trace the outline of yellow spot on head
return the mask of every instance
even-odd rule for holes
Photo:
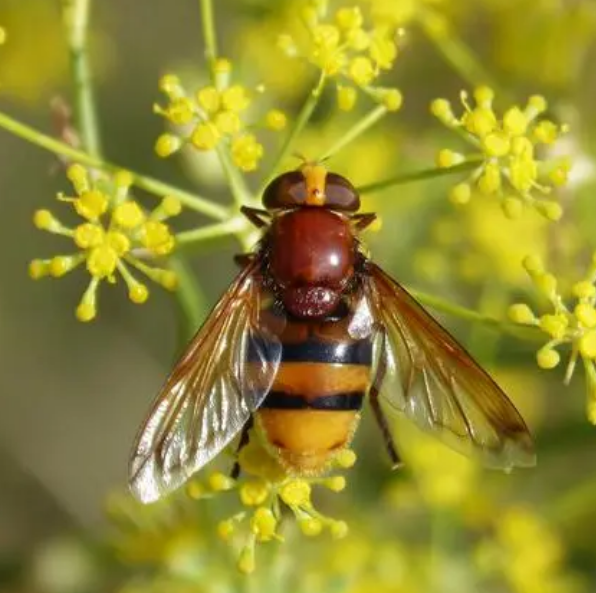
[[[326,168],[319,164],[305,163],[300,169],[305,178],[307,194],[306,199],[306,204],[310,206],[321,206],[325,204],[326,197],[325,192],[325,187],[327,171]]]

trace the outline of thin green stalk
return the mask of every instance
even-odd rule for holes
[[[453,69],[471,86],[477,86],[481,84],[486,84],[497,90],[497,86],[492,76],[487,72],[467,46],[450,30],[447,23],[443,21],[443,17],[431,10],[427,9],[421,13],[421,24],[426,34]]]
[[[427,293],[415,290],[408,291],[421,303],[433,309],[447,314],[453,316],[483,324],[494,328],[517,337],[532,338],[532,341],[540,339],[540,334],[536,327],[523,326],[489,316],[472,309],[467,308],[450,302],[443,299]]]
[[[200,5],[202,24],[202,28],[204,40],[204,46],[205,58],[209,66],[212,79],[215,77],[215,65],[217,58],[217,41],[214,21],[212,0],[200,0]]]
[[[373,193],[379,191],[395,186],[404,185],[412,182],[456,174],[472,170],[477,167],[482,163],[482,159],[471,159],[460,164],[445,168],[435,167],[412,172],[405,173],[377,182],[376,182],[356,188],[361,195]]]
[[[326,80],[324,73],[321,73],[319,80],[315,87],[311,91],[295,120],[271,166],[270,171],[263,186],[257,195],[262,195],[265,187],[272,180],[281,164],[292,151],[295,141],[308,122],[316,106],[324,88]]]
[[[176,236],[176,243],[181,246],[193,244],[204,241],[236,234],[241,232],[247,226],[247,220],[243,217],[236,217],[223,222],[205,226],[192,230],[179,233]]]
[[[216,150],[218,157],[234,199],[234,201],[237,207],[249,202],[252,196],[247,186],[244,178],[240,172],[231,161],[226,147],[218,143]]]
[[[371,110],[365,117],[361,119],[353,126],[319,157],[320,162],[334,155],[366,131],[380,120],[389,111],[382,105]]]
[[[89,65],[87,47],[89,17],[91,0],[63,0],[63,7],[64,21],[68,32],[67,37],[69,46],[71,75],[74,86],[76,127],[86,151],[93,156],[100,157],[101,149],[96,113],[91,72]]]
[[[78,150],[15,119],[0,111],[0,126],[11,133],[55,154],[63,156],[89,167],[110,171],[115,171],[127,168],[103,160],[84,151]],[[206,199],[156,179],[131,171],[136,186],[158,196],[172,195],[179,199],[184,206],[216,220],[226,220],[229,216],[228,209],[213,203]]]

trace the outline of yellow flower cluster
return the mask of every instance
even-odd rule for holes
[[[71,203],[75,211],[84,221],[73,228],[65,225],[47,209],[35,211],[33,221],[37,228],[72,239],[78,251],[74,253],[33,260],[29,267],[30,276],[35,279],[46,276],[61,277],[85,262],[91,280],[76,310],[77,319],[85,322],[94,319],[97,313],[97,291],[102,279],[115,284],[118,272],[126,283],[130,300],[135,303],[144,303],[149,295],[148,287],[134,277],[127,264],[135,268],[153,281],[170,290],[176,289],[177,280],[173,271],[147,265],[142,258],[147,255],[152,258],[166,256],[172,252],[175,244],[174,237],[164,220],[180,213],[181,206],[178,200],[171,196],[164,197],[160,204],[149,214],[128,194],[133,178],[125,170],[117,173],[110,179],[97,177],[78,164],[69,166],[67,174],[75,190],[76,197],[57,196],[59,201]]]
[[[320,70],[324,77],[336,79],[338,104],[341,110],[350,111],[356,105],[358,89],[362,90],[391,111],[399,110],[402,103],[402,96],[398,89],[372,85],[383,71],[391,69],[398,54],[396,40],[396,27],[380,23],[365,29],[363,16],[359,7],[344,7],[337,10],[331,19],[326,20],[327,9],[326,2],[310,2],[302,10],[302,20],[305,26],[304,36],[298,37],[283,33],[278,40],[278,46],[290,57],[298,57],[306,60]]]
[[[528,256],[523,263],[535,286],[548,300],[552,307],[552,312],[537,316],[528,305],[520,303],[512,305],[509,310],[509,316],[514,322],[538,327],[551,338],[537,353],[537,364],[544,369],[552,369],[558,365],[561,358],[556,349],[563,344],[570,344],[572,349],[564,381],[568,382],[573,374],[578,357],[582,358],[586,372],[588,396],[587,407],[588,418],[596,425],[596,285],[596,254],[594,254],[591,265],[585,277],[572,285],[572,292],[577,302],[572,309],[567,306],[557,288],[557,280],[553,275],[545,271],[541,261],[535,257]]]
[[[247,172],[256,170],[264,152],[263,146],[252,131],[256,124],[248,125],[244,119],[252,101],[251,93],[245,86],[230,83],[231,65],[227,60],[220,59],[215,66],[215,84],[200,88],[193,96],[188,95],[177,76],[169,74],[162,77],[159,83],[160,90],[165,93],[169,101],[166,106],[155,105],[153,110],[179,129],[179,133],[163,133],[156,142],[155,148],[157,155],[164,158],[176,152],[185,145],[189,145],[199,151],[210,151],[225,146],[230,153],[233,162],[240,169]],[[276,131],[284,130],[286,124],[286,115],[278,110],[270,110],[257,125]]]
[[[445,99],[435,99],[431,105],[431,112],[446,126],[459,132],[474,148],[475,152],[468,155],[448,149],[441,150],[437,156],[437,166],[447,168],[466,163],[478,165],[465,182],[455,185],[450,192],[450,199],[457,204],[469,203],[474,190],[483,195],[500,197],[503,212],[510,218],[518,218],[524,206],[530,206],[548,219],[555,221],[562,216],[560,203],[547,198],[555,187],[566,184],[571,161],[564,157],[553,160],[541,159],[536,153],[536,148],[552,145],[567,129],[567,125],[559,126],[550,120],[538,117],[547,110],[547,102],[543,97],[535,95],[530,98],[524,108],[517,106],[510,107],[499,119],[493,108],[494,91],[487,87],[479,87],[474,92],[475,107],[469,105],[467,93],[463,90],[460,97],[465,111],[459,119],[454,113],[450,102]]]
[[[245,574],[253,572],[256,566],[255,558],[256,544],[274,540],[283,541],[280,529],[282,503],[292,511],[301,532],[306,536],[313,537],[319,535],[326,528],[334,539],[340,539],[348,533],[348,526],[344,521],[336,520],[321,514],[314,506],[311,499],[312,485],[322,486],[334,492],[342,491],[346,484],[345,477],[337,475],[313,478],[300,478],[288,475],[278,462],[263,447],[252,432],[250,440],[239,452],[238,461],[242,474],[240,478],[233,479],[220,473],[211,474],[204,483],[193,479],[187,486],[187,494],[194,499],[210,497],[219,492],[235,491],[245,509],[218,523],[218,535],[225,541],[232,542],[237,534],[244,540],[238,559],[238,569]],[[352,450],[345,449],[336,456],[334,463],[339,468],[349,468],[355,463],[356,457]],[[239,533],[240,524],[248,525],[248,535]]]
[[[500,514],[494,526],[494,537],[480,542],[476,549],[475,558],[480,569],[488,575],[500,573],[504,576],[515,593],[542,593],[546,591],[567,591],[576,590],[572,585],[572,579],[562,571],[563,551],[561,541],[542,517],[532,510],[522,507],[510,507]]]

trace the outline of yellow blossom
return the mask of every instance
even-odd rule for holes
[[[478,189],[480,194],[500,196],[503,212],[510,218],[518,218],[523,205],[530,206],[546,218],[555,222],[562,216],[562,209],[559,203],[545,198],[557,186],[563,185],[566,181],[566,172],[570,166],[569,159],[545,160],[537,156],[536,148],[554,143],[567,128],[546,119],[538,119],[547,107],[546,100],[539,96],[530,97],[524,109],[516,105],[507,109],[500,118],[493,106],[494,92],[489,87],[479,87],[474,92],[475,106],[470,106],[466,92],[462,90],[461,99],[464,111],[459,119],[446,99],[436,99],[431,104],[431,112],[447,127],[458,130],[473,147],[473,156],[456,153],[458,159],[445,157],[452,152],[443,148],[436,161],[440,167],[450,167],[456,164],[469,162],[472,171],[465,183]],[[452,199],[457,203],[465,203],[461,200]],[[478,150],[482,153],[478,159]]]
[[[144,248],[153,257],[163,256],[171,252],[174,246],[174,238],[169,228],[162,220],[173,214],[176,209],[171,197],[167,202],[170,213],[164,212],[164,201],[152,213],[146,214],[139,204],[127,194],[133,179],[130,174],[122,171],[115,173],[111,179],[98,179],[91,177],[82,166],[75,164],[69,167],[67,174],[75,190],[75,197],[69,197],[59,194],[58,199],[63,202],[71,203],[75,211],[85,221],[72,228],[64,225],[48,210],[38,210],[33,217],[34,224],[39,228],[70,239],[79,251],[71,255],[60,255],[47,260],[33,260],[29,267],[30,276],[35,279],[45,276],[61,277],[83,263],[92,278],[76,310],[77,319],[87,322],[95,318],[97,311],[97,291],[101,282],[115,283],[118,275],[122,277],[127,287],[130,300],[138,304],[144,303],[149,295],[149,289],[131,273],[130,267],[135,268],[155,282],[169,289],[174,289],[176,285],[175,275],[171,271],[151,266],[138,258],[134,250]]]
[[[232,159],[235,164],[243,171],[252,171],[256,169],[264,151],[262,146],[253,134],[244,134],[233,139],[231,147]]]
[[[396,90],[373,86],[382,71],[391,69],[398,55],[398,49],[396,43],[396,25],[376,22],[370,25],[359,7],[340,7],[327,19],[323,12],[312,6],[303,9],[304,36],[285,33],[279,36],[278,45],[289,58],[301,58],[318,68],[325,77],[337,79],[338,104],[342,110],[349,111],[354,107],[356,100],[356,88],[342,84],[346,81],[364,89],[369,96],[383,104],[391,111],[397,110],[401,105],[401,94]],[[383,90],[391,91],[391,93],[377,92]]]
[[[583,359],[587,380],[588,412],[596,407],[596,391],[591,387],[596,375],[594,368],[596,358],[596,277],[596,254],[585,277],[573,284],[572,293],[576,300],[575,305],[570,307],[559,292],[556,277],[545,271],[542,262],[534,256],[525,258],[523,263],[535,287],[549,301],[552,311],[537,316],[526,304],[514,304],[508,311],[513,322],[535,326],[548,335],[549,340],[537,353],[536,357],[538,366],[544,369],[552,369],[559,365],[561,356],[557,349],[564,344],[571,345],[571,353],[565,374],[565,381],[569,382],[575,369],[578,355]],[[593,421],[593,415],[589,412],[589,420]]]
[[[258,428],[250,431],[248,441],[241,449],[237,457],[240,474],[236,480],[219,473],[214,474],[207,480],[213,494],[232,490],[236,492],[244,510],[219,522],[217,531],[220,538],[231,543],[245,537],[238,559],[238,567],[241,572],[252,572],[256,566],[256,544],[266,544],[272,540],[283,541],[283,537],[277,531],[280,518],[280,507],[282,503],[290,509],[302,534],[308,537],[319,535],[325,528],[335,540],[343,537],[349,532],[346,522],[325,516],[316,509],[311,500],[313,487],[323,487],[334,492],[341,492],[346,487],[346,479],[340,475],[308,478],[288,475],[262,440]],[[352,451],[346,449],[339,452],[334,459],[334,466],[347,468],[354,464],[356,458]],[[191,498],[205,497],[205,491],[201,486],[196,497],[189,491]]]
[[[254,122],[247,119],[247,110],[252,105],[254,93],[241,84],[230,84],[231,64],[226,60],[219,60],[215,74],[217,84],[202,87],[192,94],[188,94],[176,75],[166,75],[160,80],[159,87],[166,95],[169,101],[165,106],[155,104],[154,111],[163,117],[176,127],[175,131],[160,135],[155,144],[155,151],[158,156],[165,158],[179,151],[184,145],[188,145],[201,152],[211,151],[217,149],[230,150],[232,160],[240,170],[248,172],[256,169],[263,155],[263,146],[248,129],[254,127]],[[274,131],[284,130],[287,123],[286,115],[278,109],[272,109],[266,113],[264,119],[265,127]]]

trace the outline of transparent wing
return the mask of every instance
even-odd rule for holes
[[[377,368],[386,374],[380,388],[379,401],[382,410],[387,414],[399,412],[413,420],[420,428],[439,437],[450,446],[466,454],[479,457],[486,466],[508,470],[515,466],[530,466],[536,464],[531,436],[523,420],[511,402],[498,386],[453,337],[430,316],[405,289],[395,282],[376,265],[369,263],[369,272],[364,285],[372,316],[378,325],[376,338]]]
[[[217,304],[207,320],[197,333],[162,388],[136,438],[129,466],[129,485],[134,495],[143,502],[154,501],[178,487],[219,453],[243,427],[253,411],[259,407],[270,388],[278,368],[281,352],[281,342],[261,323],[261,302],[263,295],[258,273],[259,263],[256,259],[247,265]]]

